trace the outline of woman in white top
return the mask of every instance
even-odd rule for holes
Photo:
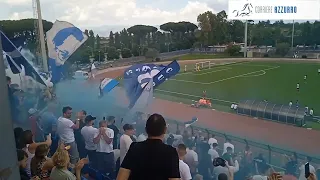
[[[46,145],[50,146],[52,142],[51,137],[51,135],[49,135],[48,134],[47,139],[45,142],[35,143],[33,139],[33,135],[31,131],[29,130],[27,130],[23,132],[20,138],[21,148],[23,150],[28,154],[27,166],[26,170],[27,174],[31,177],[31,171],[30,169],[31,159],[34,157],[36,148],[40,145],[42,144],[46,144]]]

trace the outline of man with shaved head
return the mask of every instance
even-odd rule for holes
[[[121,165],[118,175],[117,180],[125,180],[129,179],[134,180],[145,180],[149,179],[164,180],[180,180],[179,162],[179,158],[176,149],[169,145],[163,143],[165,133],[167,129],[167,125],[164,119],[161,115],[157,114],[153,114],[147,120],[145,129],[148,136],[147,140],[140,142],[133,142],[130,147]]]

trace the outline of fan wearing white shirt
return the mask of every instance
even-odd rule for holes
[[[232,149],[232,153],[234,153],[234,146],[235,145],[231,144],[231,140],[230,139],[226,139],[226,143],[225,141],[223,148],[223,153],[224,155],[227,151],[227,147],[233,148]]]
[[[129,149],[132,142],[133,142],[131,138],[134,134],[135,130],[133,126],[129,124],[125,124],[123,127],[124,133],[120,138],[120,165],[124,159],[125,156]]]
[[[211,157],[212,161],[216,158],[219,157],[219,154],[216,149],[217,149],[218,144],[217,143],[213,143],[212,145],[211,143],[211,147],[213,147],[209,149],[208,153]]]
[[[299,180],[307,180],[305,177],[305,164],[304,164],[300,166],[299,169],[300,173],[299,178]],[[316,169],[315,171],[314,165],[313,167],[310,163],[309,165],[309,169],[310,173],[316,174]],[[307,157],[307,162],[311,163],[312,159],[311,157]]]
[[[177,148],[177,150],[179,158],[179,168],[181,180],[191,180],[192,178],[189,166],[183,161],[186,154],[187,154],[186,150],[186,146],[183,144],[179,144]]]
[[[218,144],[218,142],[216,138],[215,140],[215,135],[213,134],[211,134],[211,136],[208,141],[208,143],[210,146],[211,149],[213,147],[211,146],[215,143]]]
[[[189,167],[192,175],[195,175],[196,173],[197,167],[199,162],[198,159],[198,155],[196,151],[195,153],[195,150],[196,148],[194,143],[189,143],[191,144],[187,144],[188,148],[186,150],[187,153],[184,158],[184,162],[187,163],[187,164]]]
[[[96,133],[98,133],[99,130],[98,129],[93,127],[94,123],[94,120],[97,118],[90,115],[87,115],[85,119],[86,126],[84,126],[81,130],[81,135],[83,136],[85,143],[86,156],[87,155],[88,155],[90,162],[95,168],[97,164],[96,154],[97,144],[94,143],[93,140]]]
[[[112,129],[108,128],[107,127],[107,121],[103,120],[99,122],[99,129],[94,136],[93,142],[98,145],[97,146],[97,153],[98,161],[97,159],[98,165],[98,170],[99,170],[104,173],[110,173],[114,173],[114,162],[113,143],[114,133]],[[113,174],[111,175],[114,176]]]
[[[67,107],[63,107],[62,113],[63,111],[63,116],[58,119],[57,124],[57,132],[59,136],[61,141],[67,146],[70,146],[70,149],[68,150],[70,155],[70,160],[71,164],[76,164],[79,158],[79,154],[75,140],[74,133],[74,129],[79,129],[80,123],[80,119],[78,117],[75,123],[72,121],[70,119],[72,115],[72,108],[68,106]],[[79,117],[79,113],[76,116]]]

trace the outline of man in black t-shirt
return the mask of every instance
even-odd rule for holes
[[[147,121],[145,130],[148,135],[148,139],[145,141],[132,143],[121,165],[118,175],[117,180],[158,180],[180,180],[179,163],[179,158],[176,149],[171,146],[164,144],[163,141],[167,128],[166,123],[164,119],[160,114],[154,114],[149,117]]]
[[[115,117],[113,116],[108,116],[107,119],[108,123],[107,127],[113,130],[114,132],[113,145],[113,149],[118,149],[118,135],[120,130],[118,128],[115,124]]]

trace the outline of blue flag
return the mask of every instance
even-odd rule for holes
[[[44,81],[39,74],[34,68],[26,59],[17,48],[8,38],[1,30],[0,32],[1,36],[1,40],[4,54],[7,60],[11,70],[14,74],[18,74],[22,72],[22,66],[23,66],[25,71],[25,75],[29,76],[33,78],[38,82],[46,86],[45,82]]]
[[[126,69],[124,73],[124,85],[128,99],[129,99],[129,108],[132,108],[142,93],[145,87],[150,81],[151,77],[153,80],[152,79],[153,89],[162,83],[166,80],[180,72],[180,67],[177,61],[173,61],[168,65],[167,66],[151,64],[140,64],[134,65]]]
[[[46,33],[47,37],[48,57],[49,55],[48,63],[52,76],[52,82],[55,83],[59,82],[62,76],[64,70],[63,66],[65,62],[88,38],[81,30],[70,23],[63,21],[56,21],[51,29]]]

